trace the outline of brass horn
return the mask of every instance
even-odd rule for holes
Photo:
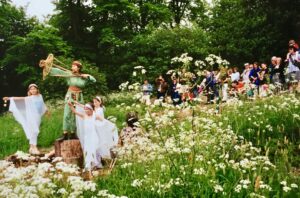
[[[64,71],[70,72],[70,75],[65,76],[63,75],[55,75],[53,76],[64,77],[71,77],[76,75],[72,75],[72,71],[65,68],[59,65],[62,65],[66,67],[67,67],[67,65],[55,58],[53,54],[49,54],[46,60],[40,60],[39,65],[42,69],[43,67],[43,79],[44,81],[46,77],[50,72],[52,67],[55,67],[60,69]]]

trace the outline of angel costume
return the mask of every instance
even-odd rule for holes
[[[41,118],[46,111],[47,109],[42,96],[41,94],[37,94],[39,95],[34,95],[28,96],[23,99],[18,99],[10,98],[10,102],[9,111],[13,113],[14,118],[21,124],[28,140],[29,140],[29,143],[33,145],[37,145],[37,138],[39,133],[39,129],[41,121]]]
[[[103,108],[101,107],[97,108],[95,108],[95,114],[103,119],[102,121],[98,120],[96,122],[96,130],[98,137],[100,145],[98,152],[99,155],[103,158],[111,158],[111,149],[118,144],[118,130],[115,124],[110,121],[106,119],[104,119],[104,115]]]
[[[99,149],[100,144],[99,141],[96,131],[96,122],[97,122],[95,113],[92,114],[94,115],[88,116],[84,113],[84,118],[77,116],[76,115],[77,134],[79,138],[84,155],[84,163],[85,169],[90,170],[95,167],[101,168],[102,166],[100,157],[98,157],[97,153]],[[82,107],[76,106],[76,111],[83,113],[84,111]]]
[[[70,108],[68,105],[68,101],[73,102],[76,100],[80,103],[83,103],[83,95],[81,89],[85,87],[88,82],[96,82],[96,80],[94,77],[90,76],[88,78],[74,77],[71,71],[66,71],[56,68],[51,68],[49,76],[58,76],[60,75],[66,77],[67,83],[70,87],[76,87],[81,91],[75,91],[69,88],[68,91],[65,96],[65,105],[64,110],[63,125],[63,129],[64,131],[75,132],[75,128],[76,126],[75,121],[75,117]]]

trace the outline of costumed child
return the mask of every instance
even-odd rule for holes
[[[5,102],[10,99],[9,111],[12,112],[14,117],[22,126],[30,145],[29,153],[36,155],[40,154],[40,153],[37,147],[37,140],[39,132],[40,122],[41,124],[41,118],[47,110],[47,108],[36,84],[30,84],[28,88],[28,96],[24,97],[4,97],[3,99]]]
[[[96,131],[96,120],[102,120],[102,118],[101,118],[94,113],[94,108],[92,103],[89,103],[85,104],[83,108],[79,105],[76,105],[76,110],[75,108],[71,102],[67,102],[71,110],[76,116],[77,134],[79,138],[83,152],[84,156],[84,166],[86,170],[90,171],[90,174],[93,168],[102,168],[102,165],[100,160],[97,156],[97,152],[99,149],[100,144],[99,143],[98,137]]]
[[[93,103],[95,107],[95,115],[103,119],[101,120],[97,120],[96,125],[96,131],[99,139],[100,145],[99,151],[98,153],[102,158],[106,158],[110,159],[111,157],[111,149],[118,145],[118,130],[115,124],[105,118],[104,114],[105,108],[102,99],[98,96],[97,96],[93,99]]]

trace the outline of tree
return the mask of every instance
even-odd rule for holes
[[[74,55],[81,57],[85,57],[89,59],[95,58],[93,54],[95,50],[96,52],[94,35],[92,35],[91,30],[93,20],[91,14],[91,5],[87,4],[87,0],[61,0],[59,1],[55,1],[56,9],[58,13],[52,16],[50,20],[50,24],[59,29],[59,33],[66,42],[72,47],[72,51]]]
[[[23,8],[17,8],[11,4],[11,1],[7,0],[0,0],[0,30],[1,28],[0,35],[0,90],[1,88],[0,97],[1,99],[7,92],[5,91],[11,91],[15,88],[8,88],[8,83],[7,79],[8,77],[6,73],[6,69],[3,64],[2,61],[8,50],[11,46],[16,36],[24,36],[32,30],[34,26],[37,22],[34,18],[27,18]],[[12,54],[11,56],[17,57],[19,54]],[[2,99],[0,103],[1,105]]]
[[[168,6],[171,12],[172,12],[173,20],[171,24],[171,28],[172,27],[174,22],[178,27],[184,20],[184,23],[189,23],[196,22],[200,25],[205,25],[208,18],[206,14],[207,8],[208,10],[208,5],[206,1],[204,0],[172,0],[168,1]]]
[[[171,18],[172,14],[168,7],[164,2],[163,0],[134,0],[135,5],[139,8],[139,24],[141,31],[145,30],[146,27],[151,23],[154,27],[158,27],[162,25],[161,24],[165,23],[166,24],[170,22],[171,22]]]
[[[13,36],[23,36],[25,35],[32,30],[34,26],[37,22],[35,19],[31,18],[26,18],[26,15],[23,9],[24,8],[16,8],[15,6],[11,5],[10,1],[6,0],[1,0],[0,3],[0,30],[1,28],[0,35],[0,60],[4,56],[5,52],[9,46]]]
[[[264,62],[268,62],[273,55],[285,57],[288,41],[292,38],[297,40],[300,39],[298,33],[300,30],[300,18],[297,12],[294,8],[300,6],[300,2],[298,1],[287,0],[283,1],[277,0],[273,1],[247,0],[216,0],[212,9],[212,15],[209,27],[209,31],[211,36],[213,49],[216,53],[221,55],[232,63],[239,65],[241,65],[246,62],[260,61]]]
[[[245,62],[253,61],[258,60],[267,55],[268,52],[266,44],[270,39],[269,36],[264,28],[266,23],[265,22],[265,15],[260,15],[253,11],[248,13],[244,6],[242,1],[238,0],[221,0],[219,1],[215,1],[215,5],[212,10],[212,18],[209,30],[211,34],[212,44],[214,52],[220,55],[234,64],[241,64]]]
[[[115,88],[127,79],[130,79],[134,67],[140,65],[144,66],[147,71],[146,76],[151,81],[161,74],[165,74],[170,69],[172,69],[171,62],[171,58],[187,52],[193,57],[197,59],[203,59],[208,53],[208,41],[206,33],[200,27],[188,28],[184,28],[176,27],[178,28],[160,29],[155,30],[150,34],[142,34],[135,37],[128,45],[128,49],[124,55],[122,64],[116,69],[110,69],[110,75],[107,76],[108,82],[111,82],[111,87]]]
[[[2,73],[2,78],[1,89],[5,93],[12,95],[18,95],[26,93],[26,88],[30,83],[34,83],[41,84],[41,76],[42,72],[38,65],[40,59],[44,59],[49,53],[53,53],[56,55],[66,56],[66,55],[70,54],[71,49],[58,35],[58,30],[52,27],[47,27],[39,25],[34,28],[30,33],[23,37],[19,36],[14,36],[10,44],[10,47],[7,49],[2,61],[1,60],[1,64],[3,68]]]

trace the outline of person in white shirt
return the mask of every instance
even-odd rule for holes
[[[240,77],[240,72],[239,74],[238,69],[239,68],[235,67],[233,68],[233,72],[231,76],[231,80],[232,82],[235,81],[239,81]]]
[[[244,83],[249,83],[250,82],[249,78],[250,70],[251,72],[250,65],[249,63],[246,63],[244,64],[245,68],[242,74],[241,75],[242,78]]]

